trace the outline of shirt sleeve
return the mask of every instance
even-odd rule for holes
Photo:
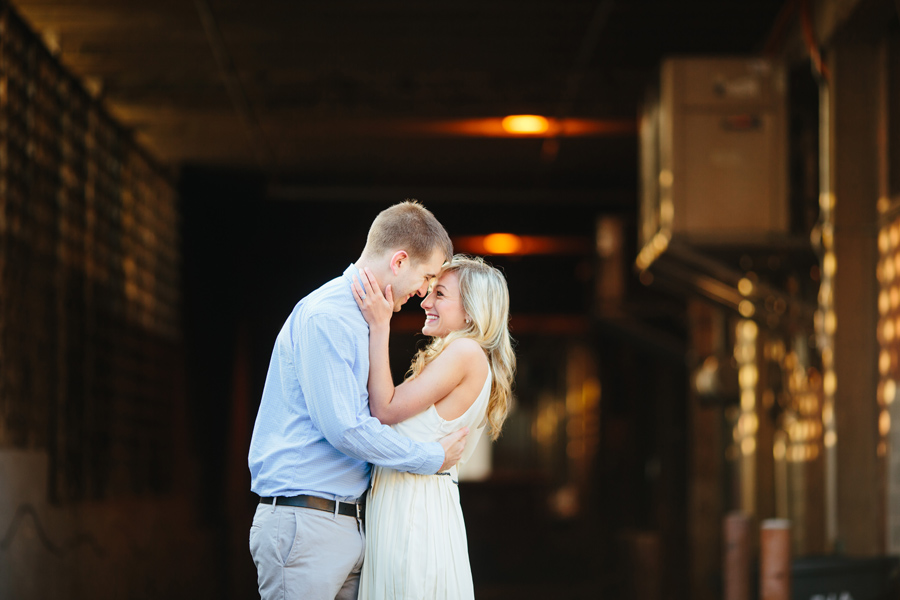
[[[437,442],[419,443],[400,435],[370,415],[365,400],[365,395],[360,389],[354,369],[356,359],[358,340],[350,328],[337,317],[326,314],[318,314],[300,321],[293,346],[295,371],[306,401],[311,420],[332,446],[349,456],[384,467],[419,474],[435,474],[444,461],[443,447]]]

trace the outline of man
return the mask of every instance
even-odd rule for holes
[[[456,464],[462,454],[468,429],[460,430],[437,443],[423,444],[404,438],[370,415],[367,400],[368,358],[368,326],[358,308],[351,289],[352,277],[368,266],[382,286],[392,285],[396,312],[413,295],[424,296],[443,263],[452,257],[452,244],[445,230],[431,213],[415,201],[406,201],[382,211],[372,223],[362,255],[339,276],[300,300],[277,336],[253,433],[248,460],[251,473],[251,490],[260,496],[250,533],[250,550],[257,568],[261,599],[301,598],[311,600],[356,599],[365,545],[361,500],[369,484],[370,463],[419,474],[434,474]]]

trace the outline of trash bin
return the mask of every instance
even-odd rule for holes
[[[900,598],[900,557],[892,556],[861,557],[857,558],[842,556],[809,556],[795,559],[792,563],[792,600],[892,600]]]

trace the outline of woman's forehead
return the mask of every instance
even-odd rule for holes
[[[442,286],[446,288],[454,288],[458,287],[458,275],[456,271],[446,271],[439,274],[437,279],[434,286]]]

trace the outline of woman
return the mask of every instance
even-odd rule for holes
[[[369,404],[372,415],[407,437],[422,441],[435,441],[465,426],[470,429],[469,441],[459,465],[469,459],[483,429],[489,426],[492,439],[497,438],[508,412],[515,362],[508,327],[508,289],[501,273],[480,259],[457,255],[444,268],[421,305],[427,315],[422,332],[433,340],[414,357],[407,379],[398,387],[393,386],[388,357],[389,326],[393,303],[390,285],[383,294],[368,269],[353,286],[358,305],[370,326]],[[367,503],[366,530],[367,542],[359,595],[359,600],[414,599],[437,599],[458,600],[474,597],[464,522],[459,501],[457,467],[430,477],[374,467]]]

